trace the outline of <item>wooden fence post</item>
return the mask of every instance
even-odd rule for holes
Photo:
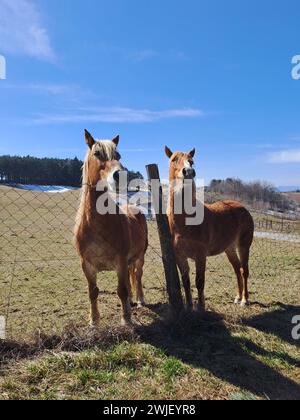
[[[152,194],[153,202],[155,210],[158,229],[162,253],[163,264],[164,266],[167,289],[171,309],[174,316],[178,316],[183,309],[184,308],[179,275],[176,262],[176,259],[173,246],[172,239],[167,216],[163,211],[163,192],[160,180],[159,170],[156,164],[146,166],[150,188],[152,180],[158,181],[159,187],[159,194]]]

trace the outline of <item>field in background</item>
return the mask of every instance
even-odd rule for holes
[[[148,307],[141,310],[134,310],[134,318],[139,325],[134,334],[118,330],[113,340],[108,342],[93,339],[83,346],[73,339],[77,346],[66,345],[67,353],[61,353],[60,339],[68,330],[83,340],[88,333],[86,328],[88,309],[87,289],[72,242],[72,233],[78,201],[78,191],[52,195],[1,187],[0,192],[0,315],[6,315],[8,338],[15,341],[31,340],[37,332],[40,339],[46,334],[52,351],[51,355],[43,352],[34,355],[34,360],[26,353],[23,360],[14,361],[16,354],[4,346],[2,350],[3,365],[0,374],[0,398],[11,398],[18,394],[22,397],[41,398],[229,398],[234,399],[257,398],[300,398],[300,367],[299,344],[291,339],[292,317],[300,314],[299,290],[300,244],[278,236],[282,240],[255,238],[251,260],[251,307],[243,309],[232,304],[236,291],[236,280],[228,261],[222,256],[210,259],[207,274],[207,299],[208,313],[204,320],[195,315],[172,329],[162,321],[167,301],[159,244],[155,222],[149,222],[150,242],[144,277],[145,291]],[[116,279],[114,273],[98,277],[101,294],[99,301],[103,327],[115,327],[119,324],[120,308],[116,293]],[[258,230],[280,235],[300,234],[299,222],[281,220],[256,213],[254,216]],[[265,226],[266,219],[274,224]]]
[[[295,201],[300,204],[300,193],[286,193],[285,195],[290,199],[294,201]]]

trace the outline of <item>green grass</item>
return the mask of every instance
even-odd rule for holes
[[[51,383],[51,398],[81,399],[90,398],[110,398],[116,391],[116,397],[128,399],[137,397],[137,394],[142,392],[151,393],[152,396],[161,395],[160,389],[168,386],[170,382],[182,377],[188,372],[188,368],[178,361],[171,357],[169,358],[160,351],[149,345],[124,342],[112,349],[102,350],[91,350],[80,353],[63,353],[42,357],[37,360],[19,364],[17,377],[12,371],[10,376],[4,379],[1,383],[2,396],[11,398],[17,395],[22,398],[49,398],[49,394],[45,393]],[[143,387],[145,382],[150,382],[144,391]]]
[[[240,392],[232,394],[231,399],[231,400],[236,401],[256,401],[257,399],[258,398],[254,395],[248,392]]]
[[[208,264],[206,294],[208,313],[203,320],[195,314],[184,316],[177,325],[163,323],[167,300],[157,231],[154,223],[149,223],[150,245],[146,260],[144,279],[145,293],[148,307],[141,310],[134,309],[133,316],[138,325],[134,331],[111,330],[120,324],[120,306],[116,294],[116,276],[112,272],[99,277],[100,296],[99,300],[103,333],[95,337],[87,328],[89,306],[86,283],[79,266],[79,262],[72,243],[72,233],[79,192],[53,195],[35,193],[0,187],[0,246],[2,251],[0,269],[0,315],[7,315],[8,339],[15,342],[0,346],[0,399],[24,398],[39,399],[91,399],[95,398],[132,399],[259,399],[300,398],[300,373],[299,344],[291,339],[291,318],[300,314],[299,292],[300,244],[255,239],[251,255],[250,308],[243,309],[232,304],[236,291],[236,282],[232,269],[224,256],[210,259]],[[193,280],[193,294],[196,299],[196,292]],[[192,265],[192,276],[196,272]]]

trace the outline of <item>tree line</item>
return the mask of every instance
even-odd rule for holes
[[[274,186],[269,183],[260,181],[250,182],[245,182],[239,179],[231,178],[224,180],[212,180],[206,191],[208,200],[214,201],[216,197],[221,198],[229,198],[238,200],[249,204],[254,208],[261,210],[288,211],[293,211],[297,208],[296,204],[285,195],[280,193]]]
[[[81,187],[81,182],[82,170],[83,162],[76,157],[72,159],[42,158],[38,158],[30,156],[23,157],[17,156],[10,156],[0,156],[0,183],[11,184],[23,184],[46,185],[56,185],[76,187]],[[142,179],[144,178],[140,172],[129,171],[129,176],[130,180],[137,178]]]

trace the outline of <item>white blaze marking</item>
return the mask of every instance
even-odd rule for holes
[[[191,169],[192,167],[191,163],[187,160],[184,162],[184,165],[185,169]]]
[[[115,190],[116,183],[114,178],[114,174],[120,170],[115,168],[111,170],[108,175],[107,180],[108,185],[111,191]]]

